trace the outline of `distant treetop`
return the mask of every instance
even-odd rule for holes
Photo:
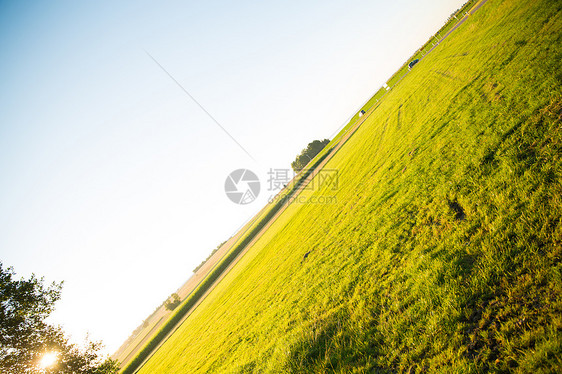
[[[300,171],[331,141],[329,139],[325,139],[321,141],[319,140],[315,140],[307,145],[296,158],[291,164],[292,169],[296,172]]]

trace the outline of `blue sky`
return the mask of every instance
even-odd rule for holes
[[[181,1],[91,2],[0,1],[0,260],[23,277],[35,273],[51,281],[65,280],[63,295],[53,319],[79,340],[87,330],[92,338],[105,341],[108,353],[115,350],[136,326],[191,275],[191,271],[219,243],[223,241],[265,204],[267,171],[271,168],[288,168],[297,153],[312,140],[330,137],[463,2],[451,0],[231,2],[214,0],[203,2]],[[261,176],[263,192],[255,203],[243,206],[232,204],[223,192],[226,176],[237,168],[249,168]],[[147,56],[148,51],[256,159],[251,159]]]

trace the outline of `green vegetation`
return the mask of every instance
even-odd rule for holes
[[[165,309],[172,311],[173,310],[178,306],[181,304],[181,300],[178,294],[177,293],[173,293],[165,302],[164,305]]]
[[[160,319],[156,320],[156,314],[163,308],[170,311],[175,309],[181,302],[178,293],[173,293],[166,299],[157,307],[153,311],[130,335],[118,352],[124,347],[124,351],[128,351],[134,348],[132,345],[141,333],[143,338],[147,335],[151,333],[154,328],[153,326],[149,331],[145,330],[151,325],[150,321],[156,321],[153,325],[157,325],[163,317],[160,317]],[[116,358],[120,356],[120,354],[116,354]]]
[[[298,173],[310,163],[314,158],[317,155],[331,142],[328,138],[323,140],[315,140],[307,145],[296,158],[291,164],[293,170]]]
[[[61,327],[51,325],[46,321],[53,311],[55,302],[60,299],[62,283],[45,286],[43,278],[39,279],[33,275],[28,279],[16,279],[12,268],[4,268],[0,262],[0,372],[6,374],[32,374],[53,373],[68,374],[72,373],[91,374],[112,374],[117,372],[118,366],[115,361],[108,359],[103,359],[99,352],[102,344],[89,342],[83,349],[69,342]]]
[[[478,1],[476,0],[471,0],[466,2],[463,6],[454,13],[440,30],[436,33],[417,51],[399,68],[387,82],[388,87],[394,87],[408,72],[408,64],[415,59],[421,60],[437,43],[441,41],[444,37],[462,19],[463,15],[469,11]]]
[[[166,336],[176,328],[181,321],[200,300],[205,293],[209,290],[236,258],[272,219],[283,206],[289,204],[293,195],[307,178],[329,153],[328,151],[321,157],[316,157],[314,162],[311,167],[303,171],[297,178],[293,185],[276,196],[276,199],[264,209],[258,215],[248,227],[248,232],[242,236],[242,237],[225,256],[187,297],[161,328],[130,362],[126,363],[121,372],[123,374],[134,373],[159,345],[165,340]]]
[[[560,1],[491,0],[430,54],[385,97],[361,127],[326,165],[327,169],[339,169],[340,187],[334,192],[325,187],[300,193],[307,197],[334,194],[338,204],[291,204],[285,211],[142,369],[140,373],[181,372],[197,373],[304,372],[308,373],[417,372],[469,373],[488,372],[562,372],[562,159],[562,22]]]

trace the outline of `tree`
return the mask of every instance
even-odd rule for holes
[[[165,308],[171,311],[175,309],[181,302],[181,300],[178,294],[177,293],[173,293],[168,300],[166,300],[165,304]]]
[[[300,171],[331,141],[329,139],[325,139],[321,141],[319,140],[315,140],[307,145],[307,147],[301,151],[301,152],[291,164],[292,169],[296,172]]]
[[[0,261],[0,373],[12,374],[57,373],[63,374],[70,373],[80,373],[103,374],[116,373],[118,369],[117,363],[109,359],[104,360],[98,352],[101,347],[100,343],[88,343],[86,348],[82,349],[70,343],[62,330],[59,326],[53,326],[45,322],[46,318],[54,311],[54,305],[61,295],[62,283],[55,283],[45,287],[43,278],[39,279],[33,274],[28,280],[22,279],[16,281],[14,272],[12,268],[4,268]],[[45,357],[45,353],[52,353],[57,359],[50,367],[40,368],[41,359]]]

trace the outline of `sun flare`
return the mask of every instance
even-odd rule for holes
[[[44,354],[39,363],[39,366],[44,369],[50,367],[56,363],[57,359],[57,352],[48,352]]]

